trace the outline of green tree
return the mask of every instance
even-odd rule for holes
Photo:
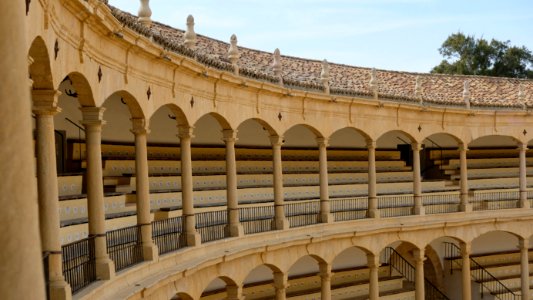
[[[479,75],[520,78],[533,78],[533,55],[531,51],[524,46],[520,47],[510,45],[510,41],[500,41],[493,39],[490,42],[482,38],[477,39],[473,36],[466,35],[460,32],[449,35],[438,51],[445,59],[431,70],[431,73],[454,74]]]

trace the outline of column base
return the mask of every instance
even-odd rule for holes
[[[201,245],[201,235],[197,232],[193,232],[195,233],[184,233],[185,237],[186,245],[189,246],[197,246]]]
[[[320,222],[323,223],[330,223],[334,222],[334,219],[332,214],[330,213],[321,213],[320,216]]]
[[[277,230],[283,230],[288,229],[290,228],[290,224],[288,220],[289,219],[284,218],[282,219],[276,219],[272,222],[274,222],[274,228]]]
[[[111,259],[107,258],[104,258],[96,261],[96,275],[97,279],[102,280],[109,280],[115,277],[115,267],[114,263]]]
[[[415,206],[413,209],[413,214],[416,215],[425,215],[425,207],[421,206]]]
[[[157,245],[156,245],[152,243],[150,244],[143,245],[143,259],[146,261],[157,261],[158,259],[159,254]]]
[[[244,230],[242,224],[238,223],[239,224],[228,224],[225,228],[226,235],[229,237],[239,237],[244,236]]]
[[[61,281],[56,281],[50,282],[49,287],[48,285],[50,296],[50,300],[71,300],[72,298],[72,293],[70,285],[65,281],[63,280],[59,280]]]
[[[375,208],[377,209],[369,209],[367,212],[367,218],[372,218],[379,219],[380,217],[380,213],[379,209]]]
[[[530,208],[530,203],[528,199],[527,198],[527,191],[520,191],[520,199],[519,204],[520,208],[526,208],[526,209]],[[523,195],[524,194],[526,195]]]
[[[460,204],[459,208],[461,212],[472,212],[473,210],[472,204],[470,203],[466,203],[468,204]]]

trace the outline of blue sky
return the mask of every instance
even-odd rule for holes
[[[195,32],[228,42],[232,33],[237,34],[239,45],[271,52],[276,48],[280,48],[282,54],[315,59],[326,59],[333,62],[351,65],[401,71],[428,72],[443,59],[437,50],[449,34],[459,31],[488,39],[510,40],[512,44],[526,47],[533,51],[533,1],[528,0],[332,0],[189,0],[151,0],[152,19],[184,30],[187,15],[192,14],[195,18]],[[136,14],[140,4],[140,0],[110,0],[111,4],[126,11]]]

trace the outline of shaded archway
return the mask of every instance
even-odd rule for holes
[[[321,280],[319,275],[320,269],[320,264],[327,263],[322,258],[315,255],[305,255],[293,263],[287,272],[288,279],[287,296],[298,294],[308,294],[315,293],[316,289],[320,290],[321,284]]]
[[[193,298],[189,295],[185,293],[181,292],[179,292],[179,293],[170,299],[171,300],[193,300]]]
[[[30,47],[28,55],[31,59],[29,69],[30,77],[33,82],[33,89],[38,90],[53,90],[54,86],[50,62],[49,52],[46,45],[44,41],[41,37],[36,37],[33,41]]]
[[[256,267],[250,271],[243,281],[243,286],[244,288],[243,293],[246,299],[263,299],[274,298],[275,294],[274,277],[274,273],[281,273],[281,270],[275,266],[269,264],[265,264]]]
[[[231,293],[235,293],[237,285],[234,280],[225,276],[221,276],[214,279],[204,288],[202,293],[200,299],[205,299],[209,297],[211,299],[225,299],[230,296]]]

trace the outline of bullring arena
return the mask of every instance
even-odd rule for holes
[[[4,41],[0,45],[2,74],[1,151],[1,257],[3,261],[0,286],[4,299],[255,299],[531,299],[530,261],[533,229],[533,153],[527,148],[533,145],[533,81],[493,77],[424,74],[363,68],[287,56],[241,46],[233,35],[226,43],[195,33],[193,16],[184,21],[185,31],[152,21],[147,0],[142,1],[138,17],[98,0],[35,0],[5,2],[0,29]]]

